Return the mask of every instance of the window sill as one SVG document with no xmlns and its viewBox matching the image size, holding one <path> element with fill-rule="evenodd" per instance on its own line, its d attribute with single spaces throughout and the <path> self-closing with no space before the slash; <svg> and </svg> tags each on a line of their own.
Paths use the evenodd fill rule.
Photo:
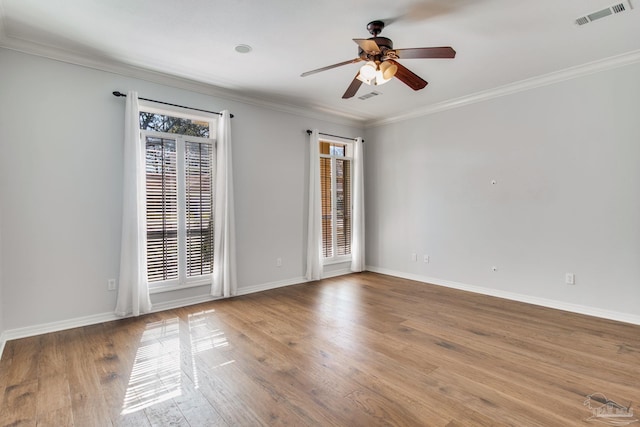
<svg viewBox="0 0 640 427">
<path fill-rule="evenodd" d="M 173 284 L 175 283 L 164 285 L 150 286 L 149 293 L 154 294 L 175 291 L 204 286 L 209 286 L 213 283 L 208 279 L 200 280 L 192 281 L 182 284 Z"/>
<path fill-rule="evenodd" d="M 329 265 L 345 263 L 353 261 L 352 260 L 351 254 L 347 256 L 343 256 L 332 258 L 324 259 L 322 264 L 325 265 Z"/>
</svg>

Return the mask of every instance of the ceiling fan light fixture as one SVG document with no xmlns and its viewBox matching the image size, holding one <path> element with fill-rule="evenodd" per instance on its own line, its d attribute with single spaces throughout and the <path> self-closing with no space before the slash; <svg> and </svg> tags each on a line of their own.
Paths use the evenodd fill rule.
<svg viewBox="0 0 640 427">
<path fill-rule="evenodd" d="M 375 77 L 375 74 L 373 78 L 366 78 L 360 71 L 356 77 L 356 79 L 368 85 L 372 85 L 374 81 Z"/>
<path fill-rule="evenodd" d="M 388 82 L 390 79 L 391 78 L 386 79 L 385 77 L 384 79 L 384 73 L 380 70 L 379 69 L 376 73 L 375 82 L 374 84 L 377 85 L 381 85 Z"/>
<path fill-rule="evenodd" d="M 387 61 L 383 61 L 379 66 L 381 74 L 385 81 L 387 81 L 394 77 L 398 69 L 397 65 Z"/>
<path fill-rule="evenodd" d="M 377 67 L 376 63 L 372 61 L 369 61 L 364 65 L 360 68 L 360 71 L 359 75 L 364 79 L 369 81 L 375 78 L 376 77 Z"/>
</svg>

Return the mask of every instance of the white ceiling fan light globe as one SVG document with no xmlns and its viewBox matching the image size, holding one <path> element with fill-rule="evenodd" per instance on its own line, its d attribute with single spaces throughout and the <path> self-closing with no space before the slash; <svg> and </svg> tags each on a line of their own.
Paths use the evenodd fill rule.
<svg viewBox="0 0 640 427">
<path fill-rule="evenodd" d="M 371 85 L 373 80 L 372 78 L 368 78 L 368 79 L 363 76 L 361 72 L 355 77 L 359 80 L 368 85 Z"/>
<path fill-rule="evenodd" d="M 376 65 L 373 61 L 369 61 L 364 65 L 360 68 L 360 75 L 366 80 L 370 80 L 376 77 L 377 66 Z"/>
</svg>

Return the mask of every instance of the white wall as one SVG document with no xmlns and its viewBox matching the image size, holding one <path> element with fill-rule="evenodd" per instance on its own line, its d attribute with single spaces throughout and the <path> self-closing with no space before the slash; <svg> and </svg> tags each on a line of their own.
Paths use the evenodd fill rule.
<svg viewBox="0 0 640 427">
<path fill-rule="evenodd" d="M 366 132 L 367 261 L 375 270 L 480 288 L 495 294 L 512 294 L 618 313 L 640 320 L 640 63 L 405 121 L 371 128 Z M 565 285 L 566 272 L 575 273 L 576 286 Z M 431 263 L 422 263 L 422 254 L 429 254 Z M 410 261 L 410 253 L 418 253 L 418 262 Z"/>
<path fill-rule="evenodd" d="M 9 330 L 112 312 L 115 305 L 115 292 L 107 292 L 107 278 L 118 278 L 122 173 L 122 137 L 124 121 L 124 99 L 113 97 L 112 91 L 138 90 L 140 96 L 217 111 L 228 108 L 236 117 L 232 120 L 239 284 L 240 289 L 300 279 L 303 275 L 306 243 L 307 128 L 318 128 L 325 132 L 352 135 L 361 134 L 361 128 L 255 106 L 7 50 L 1 49 L 0 110 L 0 191 L 3 216 L 0 226 L 4 312 L 4 329 Z M 187 291 L 152 295 L 154 303 L 163 303 L 208 294 L 208 288 L 194 288 Z M 283 266 L 277 269 L 275 260 L 282 257 Z"/>
<path fill-rule="evenodd" d="M 3 270 L 2 253 L 2 203 L 0 203 L 0 358 L 1 356 L 4 343 L 3 339 L 4 327 L 4 320 L 3 309 L 4 305 L 3 292 L 3 277 L 2 270 Z M 2 200 L 2 187 L 0 184 L 0 200 Z"/>
</svg>

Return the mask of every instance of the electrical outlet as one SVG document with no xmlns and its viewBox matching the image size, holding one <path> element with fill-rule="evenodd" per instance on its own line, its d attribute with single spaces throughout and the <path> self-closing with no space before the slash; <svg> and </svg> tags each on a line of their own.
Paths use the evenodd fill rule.
<svg viewBox="0 0 640 427">
<path fill-rule="evenodd" d="M 282 267 L 282 258 L 278 257 L 276 260 L 276 267 Z"/>
<path fill-rule="evenodd" d="M 116 288 L 116 279 L 108 279 L 108 290 L 110 291 L 114 291 Z"/>
<path fill-rule="evenodd" d="M 572 273 L 566 273 L 565 278 L 565 283 L 571 285 L 575 285 L 575 275 Z"/>
<path fill-rule="evenodd" d="M 430 259 L 429 255 L 425 254 L 423 257 L 423 262 L 426 263 L 430 263 Z"/>
<path fill-rule="evenodd" d="M 412 253 L 411 256 L 411 261 L 416 262 L 417 262 L 417 255 L 416 253 Z"/>
</svg>

